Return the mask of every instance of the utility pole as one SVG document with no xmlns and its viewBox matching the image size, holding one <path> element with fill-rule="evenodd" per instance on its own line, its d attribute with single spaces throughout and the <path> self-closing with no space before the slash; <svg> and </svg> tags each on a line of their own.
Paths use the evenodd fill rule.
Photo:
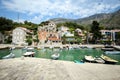
<svg viewBox="0 0 120 80">
<path fill-rule="evenodd" d="M 18 24 L 19 22 L 19 12 L 18 14 Z"/>
</svg>

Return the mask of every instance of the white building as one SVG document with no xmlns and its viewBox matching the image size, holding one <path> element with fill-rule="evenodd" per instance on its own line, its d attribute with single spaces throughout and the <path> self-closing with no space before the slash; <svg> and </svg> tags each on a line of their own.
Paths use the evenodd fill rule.
<svg viewBox="0 0 120 80">
<path fill-rule="evenodd" d="M 108 37 L 112 40 L 114 40 L 115 42 L 116 38 L 115 36 L 117 32 L 120 32 L 120 30 L 100 30 L 101 33 L 105 39 L 108 39 Z"/>
<path fill-rule="evenodd" d="M 59 34 L 60 32 L 62 37 L 63 36 L 65 35 L 67 37 L 73 37 L 75 35 L 70 32 L 68 27 L 62 26 L 59 28 Z"/>
<path fill-rule="evenodd" d="M 12 42 L 13 44 L 22 45 L 27 45 L 26 40 L 27 32 L 31 32 L 25 28 L 19 27 L 18 27 L 14 29 L 12 33 Z"/>
</svg>

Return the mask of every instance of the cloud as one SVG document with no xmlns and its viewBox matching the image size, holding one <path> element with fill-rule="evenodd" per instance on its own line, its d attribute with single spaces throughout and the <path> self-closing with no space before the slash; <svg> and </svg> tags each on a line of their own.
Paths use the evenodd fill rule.
<svg viewBox="0 0 120 80">
<path fill-rule="evenodd" d="M 33 0 L 35 1 L 31 0 L 2 0 L 2 3 L 6 9 L 16 12 L 23 13 L 29 16 L 33 16 L 31 20 L 33 22 L 38 22 L 52 18 L 57 17 L 71 18 L 75 19 L 76 18 L 80 18 L 92 15 L 96 13 L 108 12 L 112 9 L 114 9 L 119 6 L 120 6 L 120 1 L 118 0 L 113 0 L 115 1 L 111 0 L 107 1 L 107 0 L 106 1 L 102 0 Z"/>
</svg>

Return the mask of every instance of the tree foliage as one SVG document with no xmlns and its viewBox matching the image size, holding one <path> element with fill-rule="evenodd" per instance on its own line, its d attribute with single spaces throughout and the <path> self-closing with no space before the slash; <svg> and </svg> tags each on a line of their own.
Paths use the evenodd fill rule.
<svg viewBox="0 0 120 80">
<path fill-rule="evenodd" d="M 99 39 L 102 37 L 100 31 L 101 27 L 100 29 L 99 24 L 97 21 L 93 21 L 92 24 L 91 29 L 91 33 L 93 33 L 93 38 L 92 39 L 94 43 Z"/>
<path fill-rule="evenodd" d="M 3 31 L 8 30 L 6 31 L 13 29 L 13 21 L 9 19 L 3 18 L 5 17 L 0 17 L 0 31 Z"/>
<path fill-rule="evenodd" d="M 78 28 L 82 29 L 83 31 L 84 27 L 83 26 L 76 23 L 70 22 L 64 22 L 66 23 L 61 23 L 57 24 L 57 27 L 65 26 L 69 28 L 71 29 L 69 30 L 74 30 Z"/>
</svg>

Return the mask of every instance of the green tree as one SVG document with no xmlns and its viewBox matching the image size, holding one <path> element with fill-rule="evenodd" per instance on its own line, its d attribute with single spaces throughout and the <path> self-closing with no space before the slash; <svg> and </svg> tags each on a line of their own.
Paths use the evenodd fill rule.
<svg viewBox="0 0 120 80">
<path fill-rule="evenodd" d="M 13 21 L 9 19 L 3 18 L 5 17 L 0 17 L 0 31 L 8 31 L 12 29 L 13 29 Z"/>
<path fill-rule="evenodd" d="M 92 42 L 95 43 L 96 43 L 96 41 L 100 39 L 102 36 L 100 32 L 100 30 L 99 23 L 97 21 L 93 21 L 92 24 L 91 29 L 91 33 L 93 33 L 93 35 Z"/>
<path fill-rule="evenodd" d="M 26 41 L 28 44 L 29 45 L 33 44 L 32 43 L 32 35 L 30 35 L 26 37 Z"/>
</svg>

